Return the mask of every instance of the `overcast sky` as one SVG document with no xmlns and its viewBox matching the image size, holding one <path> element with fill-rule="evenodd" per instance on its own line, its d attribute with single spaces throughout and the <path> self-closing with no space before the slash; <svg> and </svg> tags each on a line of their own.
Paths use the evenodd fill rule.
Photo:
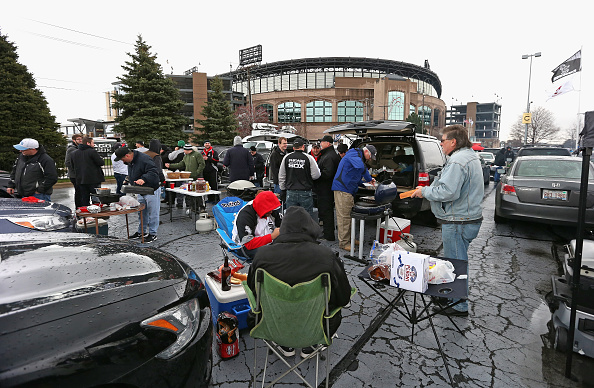
<svg viewBox="0 0 594 388">
<path fill-rule="evenodd" d="M 134 46 L 138 33 L 150 45 L 165 73 L 181 74 L 194 66 L 211 76 L 238 68 L 238 50 L 259 44 L 263 45 L 263 63 L 310 57 L 343 56 L 378 58 L 406 62 L 422 66 L 426 58 L 442 83 L 442 99 L 447 105 L 471 102 L 498 102 L 502 105 L 501 140 L 508 137 L 510 127 L 526 109 L 530 60 L 522 60 L 522 55 L 542 52 L 542 56 L 533 59 L 530 98 L 533 110 L 541 105 L 554 114 L 558 126 L 563 129 L 575 126 L 579 112 L 594 110 L 594 36 L 590 11 L 586 1 L 543 2 L 539 1 L 427 1 L 417 2 L 389 1 L 339 2 L 310 1 L 257 3 L 231 0 L 223 2 L 145 1 L 114 1 L 88 2 L 59 0 L 49 1 L 3 1 L 0 16 L 0 31 L 18 46 L 19 61 L 32 72 L 49 103 L 51 111 L 63 125 L 71 118 L 106 119 L 104 92 L 110 90 Z M 552 70 L 582 48 L 582 71 L 573 78 L 575 91 L 547 100 L 547 92 L 555 91 L 551 80 Z"/>
</svg>

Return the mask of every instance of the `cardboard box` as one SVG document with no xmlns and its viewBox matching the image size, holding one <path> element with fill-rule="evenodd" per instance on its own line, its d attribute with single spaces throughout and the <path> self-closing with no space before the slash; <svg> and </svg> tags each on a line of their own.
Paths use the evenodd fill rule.
<svg viewBox="0 0 594 388">
<path fill-rule="evenodd" d="M 217 317 L 221 311 L 226 311 L 236 316 L 239 322 L 239 329 L 247 328 L 247 314 L 251 309 L 245 292 L 242 286 L 231 286 L 230 291 L 222 291 L 221 284 L 206 274 L 205 279 L 205 287 L 211 304 L 211 308 L 213 324 L 216 326 Z"/>
<path fill-rule="evenodd" d="M 401 239 L 401 233 L 410 233 L 410 220 L 395 217 L 391 217 L 389 220 L 387 229 L 385 221 L 380 224 L 380 230 L 379 241 L 382 243 L 388 243 L 395 242 Z M 384 240 L 384 232 L 386 232 L 386 237 Z"/>
<path fill-rule="evenodd" d="M 428 269 L 429 255 L 420 254 L 412 252 L 402 251 L 395 251 L 392 256 L 392 260 L 390 281 L 390 285 L 400 288 L 417 292 L 426 292 L 428 285 Z"/>
</svg>

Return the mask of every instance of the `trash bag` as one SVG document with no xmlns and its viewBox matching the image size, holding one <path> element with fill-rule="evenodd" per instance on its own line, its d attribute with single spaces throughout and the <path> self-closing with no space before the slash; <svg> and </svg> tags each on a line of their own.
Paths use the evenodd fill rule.
<svg viewBox="0 0 594 388">
<path fill-rule="evenodd" d="M 446 260 L 443 260 L 431 257 L 429 260 L 428 279 L 428 284 L 440 284 L 453 282 L 455 280 L 456 276 L 454 272 L 454 267 L 452 263 Z"/>
</svg>

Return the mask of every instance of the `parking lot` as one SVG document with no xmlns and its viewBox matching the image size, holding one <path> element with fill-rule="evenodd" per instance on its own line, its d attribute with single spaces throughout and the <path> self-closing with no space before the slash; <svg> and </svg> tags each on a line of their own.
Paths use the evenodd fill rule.
<svg viewBox="0 0 594 388">
<path fill-rule="evenodd" d="M 547 226 L 524 223 L 495 224 L 493 220 L 494 204 L 493 182 L 485 190 L 483 222 L 479 235 L 469 248 L 470 314 L 467 318 L 452 317 L 465 335 L 458 333 L 446 317 L 436 315 L 433 320 L 455 382 L 462 387 L 561 387 L 590 386 L 594 376 L 594 360 L 575 354 L 573 360 L 573 380 L 565 378 L 565 355 L 553 350 L 547 324 L 551 316 L 543 296 L 551 290 L 551 275 L 558 274 L 559 268 L 554 253 L 574 235 L 569 228 L 557 229 Z M 358 289 L 350 307 L 343 310 L 343 321 L 331 350 L 331 384 L 336 387 L 433 386 L 451 386 L 429 324 L 425 321 L 415 327 L 414 344 L 409 341 L 411 326 L 402 316 L 385 308 L 386 303 L 356 276 L 365 267 L 356 261 L 344 259 L 351 284 Z M 202 276 L 222 265 L 223 259 L 216 232 L 196 233 L 193 220 L 186 218 L 170 222 L 164 204 L 158 240 L 152 244 L 186 261 Z M 240 336 L 240 355 L 224 362 L 216 354 L 211 385 L 215 387 L 250 387 L 254 343 L 245 329 Z M 420 252 L 439 255 L 441 248 L 441 232 L 429 220 L 418 217 L 412 221 L 411 230 Z M 124 217 L 113 217 L 109 221 L 109 236 L 126 237 Z M 72 207 L 73 190 L 67 186 L 55 190 L 52 200 Z M 366 251 L 370 247 L 375 221 L 366 226 Z M 296 377 L 288 376 L 283 380 L 286 386 L 298 386 Z M 269 368 L 269 375 L 277 372 L 281 366 L 276 362 Z M 136 231 L 136 218 L 131 217 L 131 232 Z M 322 241 L 336 251 L 338 243 Z M 183 216 L 183 210 L 174 209 L 174 216 Z M 264 358 L 263 348 L 258 348 L 258 358 Z M 313 365 L 311 361 L 308 373 L 311 378 Z"/>
</svg>

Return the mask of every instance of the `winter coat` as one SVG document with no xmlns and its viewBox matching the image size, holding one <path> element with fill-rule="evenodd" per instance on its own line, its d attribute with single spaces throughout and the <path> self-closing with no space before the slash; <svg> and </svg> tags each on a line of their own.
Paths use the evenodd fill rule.
<svg viewBox="0 0 594 388">
<path fill-rule="evenodd" d="M 498 166 L 503 166 L 506 164 L 505 157 L 505 150 L 506 149 L 502 148 L 497 153 L 495 157 L 494 164 Z"/>
<path fill-rule="evenodd" d="M 140 179 L 144 180 L 144 187 L 150 187 L 155 190 L 159 188 L 160 184 L 158 172 L 156 165 L 150 157 L 144 153 L 136 151 L 134 152 L 133 160 L 128 165 L 128 179 L 132 185 L 137 185 L 133 182 Z"/>
<path fill-rule="evenodd" d="M 146 154 L 152 159 L 156 166 L 158 171 L 160 182 L 165 182 L 165 177 L 162 168 L 163 163 L 160 151 L 161 151 L 161 144 L 159 140 L 151 139 L 148 151 L 143 152 Z"/>
<path fill-rule="evenodd" d="M 320 172 L 314 157 L 310 154 L 308 154 L 301 150 L 298 150 L 286 155 L 281 164 L 279 172 L 279 185 L 281 190 L 290 190 L 311 191 L 314 187 L 314 180 L 319 178 Z"/>
<path fill-rule="evenodd" d="M 279 184 L 279 172 L 281 163 L 283 159 L 287 152 L 282 152 L 278 146 L 275 146 L 271 152 L 270 158 L 269 175 L 270 179 L 272 179 L 273 183 L 277 185 Z"/>
<path fill-rule="evenodd" d="M 177 163 L 170 164 L 170 169 L 174 170 L 178 169 L 182 171 L 187 171 L 191 172 L 190 178 L 195 179 L 203 176 L 203 171 L 205 167 L 205 163 L 203 158 L 201 154 L 193 150 L 190 154 L 185 154 L 181 162 Z"/>
<path fill-rule="evenodd" d="M 21 153 L 16 160 L 10 175 L 10 181 L 7 187 L 16 189 L 16 197 L 23 197 L 32 196 L 36 192 L 51 195 L 53 192 L 53 186 L 57 181 L 58 178 L 55 163 L 42 146 L 40 146 L 37 153 L 32 156 L 25 156 Z"/>
<path fill-rule="evenodd" d="M 247 203 L 237 214 L 232 233 L 232 239 L 237 243 L 242 245 L 251 250 L 263 246 L 272 242 L 271 234 L 275 227 L 280 227 L 282 218 L 279 212 L 280 203 L 275 194 L 270 191 L 264 191 L 257 195 L 254 200 Z M 267 212 L 272 212 L 270 216 L 263 218 Z"/>
<path fill-rule="evenodd" d="M 72 153 L 72 164 L 75 170 L 77 184 L 99 184 L 104 181 L 105 181 L 104 174 L 102 167 L 104 164 L 104 160 L 95 149 L 95 148 L 87 144 L 80 144 L 77 151 Z"/>
<path fill-rule="evenodd" d="M 171 151 L 168 156 L 169 161 L 172 163 L 181 163 L 182 160 L 185 155 L 183 151 L 183 147 L 177 150 Z"/>
<path fill-rule="evenodd" d="M 330 192 L 334 178 L 341 160 L 341 158 L 335 150 L 333 146 L 329 146 L 328 148 L 322 149 L 317 161 L 321 176 L 314 183 L 316 194 L 323 191 Z"/>
<path fill-rule="evenodd" d="M 254 174 L 255 168 L 253 159 L 248 149 L 244 148 L 241 144 L 229 148 L 225 156 L 223 163 L 225 166 L 229 167 L 229 183 L 239 180 L 248 180 Z"/>
<path fill-rule="evenodd" d="M 365 158 L 363 150 L 358 148 L 352 148 L 346 152 L 345 156 L 341 159 L 331 187 L 332 191 L 340 191 L 348 193 L 354 196 L 357 191 L 362 179 L 369 183 L 372 179 L 365 164 Z"/>
<path fill-rule="evenodd" d="M 320 233 L 320 229 L 316 222 L 310 217 L 306 210 L 298 206 L 292 206 L 285 213 L 278 238 L 271 244 L 260 248 L 257 253 L 249 269 L 247 283 L 251 290 L 255 291 L 255 274 L 257 269 L 262 268 L 275 277 L 291 286 L 315 279 L 320 274 L 326 272 L 330 274 L 331 293 L 329 302 L 330 308 L 347 305 L 350 299 L 351 287 L 342 262 L 332 250 L 328 247 L 321 245 L 316 241 Z"/>
<path fill-rule="evenodd" d="M 218 172 L 218 169 L 217 164 L 219 161 L 218 153 L 214 150 L 215 149 L 211 147 L 208 149 L 203 149 L 201 153 L 202 155 L 208 157 L 205 161 L 205 166 L 204 171 L 205 173 L 209 173 Z"/>
<path fill-rule="evenodd" d="M 66 151 L 65 158 L 65 166 L 67 167 L 68 173 L 68 177 L 71 178 L 75 178 L 76 176 L 75 171 L 72 165 L 71 156 L 72 158 L 72 153 L 76 151 L 78 148 L 78 144 L 71 142 L 68 146 Z"/>
</svg>

